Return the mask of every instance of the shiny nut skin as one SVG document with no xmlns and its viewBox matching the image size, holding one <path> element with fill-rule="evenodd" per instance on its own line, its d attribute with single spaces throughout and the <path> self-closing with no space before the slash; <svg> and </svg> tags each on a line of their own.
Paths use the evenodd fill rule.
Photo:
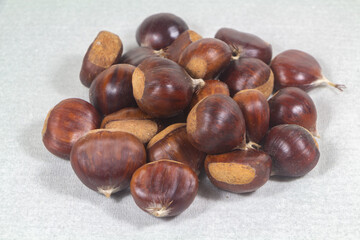
<svg viewBox="0 0 360 240">
<path fill-rule="evenodd" d="M 119 63 L 125 64 L 129 64 L 135 66 L 135 67 L 139 65 L 142 61 L 149 57 L 153 57 L 158 56 L 156 52 L 152 49 L 147 47 L 137 47 L 128 51 L 124 54 L 122 56 L 119 61 Z"/>
<path fill-rule="evenodd" d="M 148 163 L 137 170 L 132 177 L 130 187 L 133 198 L 138 206 L 144 211 L 156 217 L 169 217 L 178 215 L 188 208 L 193 201 L 198 191 L 198 178 L 192 169 L 186 165 L 175 161 L 167 160 L 160 160 L 154 162 Z"/>
<path fill-rule="evenodd" d="M 240 193 L 253 192 L 265 184 L 269 179 L 271 171 L 271 164 L 272 164 L 270 156 L 262 151 L 250 149 L 251 150 L 235 150 L 227 153 L 216 155 L 207 155 L 205 162 L 205 170 L 208 177 L 213 184 L 219 188 L 228 191 L 236 193 Z"/>
<path fill-rule="evenodd" d="M 89 95 L 90 101 L 103 115 L 107 115 L 126 107 L 136 106 L 136 102 L 133 96 L 132 81 L 132 75 L 135 68 L 134 66 L 127 64 L 117 64 L 112 66 L 105 70 L 96 77 L 92 83 L 89 91 Z"/>
<path fill-rule="evenodd" d="M 98 128 L 101 122 L 101 116 L 91 104 L 81 99 L 75 98 L 71 98 L 62 101 L 55 106 L 48 114 L 45 121 L 42 132 L 42 139 L 45 146 L 51 153 L 61 158 L 69 159 L 69 155 L 73 145 L 77 140 L 89 131 Z"/>
<path fill-rule="evenodd" d="M 273 127 L 268 133 L 265 139 L 264 147 L 264 151 L 270 155 L 273 161 L 272 174 L 273 175 L 292 177 L 299 177 L 303 176 L 312 170 L 318 162 L 320 155 L 317 143 L 311 134 L 304 128 L 297 125 L 289 124 L 284 124 Z"/>
<path fill-rule="evenodd" d="M 146 162 L 146 151 L 141 141 L 131 134 L 119 131 L 115 131 L 104 129 L 99 129 L 90 132 L 81 138 L 75 143 L 70 156 L 71 165 L 76 174 L 79 178 L 87 187 L 108 197 L 113 193 L 120 191 L 128 187 L 133 173 Z"/>
</svg>

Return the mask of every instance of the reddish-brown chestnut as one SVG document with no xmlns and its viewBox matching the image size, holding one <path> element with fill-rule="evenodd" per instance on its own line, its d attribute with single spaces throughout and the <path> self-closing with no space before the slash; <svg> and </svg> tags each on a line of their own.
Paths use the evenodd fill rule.
<svg viewBox="0 0 360 240">
<path fill-rule="evenodd" d="M 287 87 L 280 90 L 274 94 L 272 98 L 268 101 L 270 109 L 270 127 L 282 124 L 294 124 L 299 125 L 309 130 L 314 136 L 318 136 L 316 128 L 317 113 L 315 105 L 310 96 L 304 91 L 299 88 L 293 87 Z"/>
<path fill-rule="evenodd" d="M 216 155 L 208 155 L 205 160 L 205 170 L 208 177 L 213 184 L 219 188 L 228 191 L 236 193 L 243 193 L 255 191 L 266 183 L 270 177 L 271 169 L 271 159 L 269 155 L 259 150 L 249 149 L 251 150 L 235 150 L 227 153 Z"/>
<path fill-rule="evenodd" d="M 113 193 L 120 191 L 128 187 L 133 173 L 146 162 L 146 151 L 141 141 L 131 134 L 119 131 L 106 129 L 97 129 L 90 132 L 81 138 L 75 143 L 71 152 L 70 159 L 72 167 L 78 177 L 87 187 L 108 197 Z"/>
<path fill-rule="evenodd" d="M 69 159 L 70 152 L 74 143 L 81 137 L 89 131 L 97 128 L 100 126 L 101 116 L 91 104 L 81 99 L 71 98 L 62 101 L 55 106 L 48 114 L 45 121 L 42 132 L 42 139 L 45 146 L 52 154 L 65 159 Z"/>
<path fill-rule="evenodd" d="M 119 63 L 128 64 L 132 65 L 136 67 L 137 66 L 144 60 L 149 57 L 154 57 L 159 56 L 157 51 L 147 47 L 137 47 L 135 48 L 130 50 L 123 54 L 119 61 Z"/>
<path fill-rule="evenodd" d="M 273 161 L 272 174 L 273 175 L 292 177 L 299 177 L 303 176 L 312 170 L 316 165 L 319 159 L 320 155 L 317 143 L 309 131 L 300 126 L 291 124 L 284 124 L 273 127 L 268 133 L 265 139 L 264 147 L 264 151 L 270 155 Z"/>
<path fill-rule="evenodd" d="M 207 97 L 194 106 L 190 112 L 187 119 L 187 131 L 189 140 L 191 144 L 201 151 L 210 154 L 218 154 L 230 151 L 236 147 L 243 147 L 245 143 L 245 138 L 246 132 L 245 125 L 245 121 L 242 113 L 236 102 L 228 96 L 221 94 L 216 94 Z"/>
<path fill-rule="evenodd" d="M 233 98 L 239 106 L 244 116 L 246 125 L 247 136 L 249 141 L 253 142 L 258 143 L 262 140 L 269 128 L 270 111 L 268 102 L 265 97 L 260 91 L 253 89 L 246 89 L 248 90 L 243 90 L 237 93 Z"/>
<path fill-rule="evenodd" d="M 131 192 L 136 204 L 144 211 L 157 217 L 169 217 L 178 215 L 190 206 L 196 196 L 198 188 L 198 179 L 194 171 L 188 166 L 179 162 L 168 160 L 159 160 L 145 165 L 138 169 L 133 175 L 130 186 Z"/>
<path fill-rule="evenodd" d="M 118 62 L 121 56 L 123 50 L 123 46 L 121 41 L 119 37 L 115 34 L 107 31 L 101 31 L 89 47 L 84 57 L 80 73 L 80 80 L 84 86 L 89 87 L 97 75 L 114 64 Z"/>
<path fill-rule="evenodd" d="M 314 57 L 307 53 L 302 51 L 296 50 L 288 50 L 281 53 L 274 58 L 271 63 L 271 67 L 274 74 L 275 79 L 275 83 L 274 87 L 276 91 L 277 90 L 287 87 L 297 87 L 307 91 L 318 86 L 323 84 L 327 84 L 338 89 L 342 91 L 346 86 L 339 84 L 335 84 L 326 79 L 322 73 L 321 66 Z"/>
</svg>

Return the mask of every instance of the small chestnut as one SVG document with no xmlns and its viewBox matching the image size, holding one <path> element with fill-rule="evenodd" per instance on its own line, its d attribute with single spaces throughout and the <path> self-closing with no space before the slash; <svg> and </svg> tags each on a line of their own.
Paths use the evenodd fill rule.
<svg viewBox="0 0 360 240">
<path fill-rule="evenodd" d="M 319 159 L 320 155 L 317 142 L 316 141 L 308 130 L 300 126 L 292 124 L 284 124 L 273 127 L 268 133 L 265 139 L 264 147 L 264 151 L 270 155 L 273 161 L 272 174 L 273 175 L 292 177 L 299 177 L 303 176 L 312 170 L 316 165 Z"/>
<path fill-rule="evenodd" d="M 178 162 L 170 160 L 161 160 L 149 163 L 139 168 L 133 175 L 130 186 L 131 193 L 136 204 L 144 211 L 156 217 L 169 217 L 178 215 L 188 208 L 193 201 L 198 191 L 198 179 L 196 174 L 188 165 Z"/>
<path fill-rule="evenodd" d="M 81 99 L 76 98 L 64 99 L 48 112 L 42 131 L 42 140 L 45 146 L 52 154 L 65 159 L 69 159 L 70 152 L 74 143 L 81 137 L 89 131 L 98 128 L 101 122 L 101 116 L 91 104 Z"/>
<path fill-rule="evenodd" d="M 81 138 L 74 144 L 70 157 L 71 165 L 76 174 L 80 178 L 81 182 L 91 189 L 105 195 L 107 197 L 114 193 L 122 190 L 128 187 L 133 173 L 146 162 L 146 151 L 141 141 L 131 134 L 124 132 L 105 129 L 97 129 L 90 132 Z"/>
</svg>

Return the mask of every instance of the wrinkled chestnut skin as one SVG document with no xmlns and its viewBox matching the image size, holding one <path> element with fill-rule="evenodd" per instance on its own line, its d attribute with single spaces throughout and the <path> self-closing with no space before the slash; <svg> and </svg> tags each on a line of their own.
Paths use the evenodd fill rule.
<svg viewBox="0 0 360 240">
<path fill-rule="evenodd" d="M 249 89 L 247 90 L 243 90 L 237 93 L 233 98 L 240 108 L 245 118 L 246 128 L 248 140 L 253 142 L 258 143 L 262 140 L 269 128 L 270 112 L 269 106 L 267 101 L 263 94 L 259 91 L 254 89 Z"/>
<path fill-rule="evenodd" d="M 158 56 L 154 50 L 150 48 L 146 47 L 137 47 L 128 51 L 120 58 L 119 63 L 128 64 L 132 65 L 136 67 L 137 66 L 144 60 L 149 57 L 154 57 Z"/>
<path fill-rule="evenodd" d="M 198 191 L 198 178 L 192 169 L 186 165 L 175 161 L 167 160 L 160 160 L 144 165 L 135 172 L 131 180 L 130 189 L 136 204 L 144 211 L 157 217 L 169 217 L 178 215 L 188 208 L 193 201 Z"/>
<path fill-rule="evenodd" d="M 290 124 L 284 124 L 273 127 L 268 133 L 265 139 L 264 147 L 264 151 L 270 155 L 273 162 L 272 175 L 275 175 L 291 177 L 299 177 L 303 176 L 312 170 L 316 165 L 319 159 L 320 155 L 317 143 L 311 134 L 304 128 L 297 125 Z"/>
<path fill-rule="evenodd" d="M 78 139 L 89 131 L 97 128 L 100 126 L 101 116 L 91 104 L 81 99 L 75 98 L 69 98 L 71 99 L 66 99 L 57 104 L 47 115 L 42 132 L 42 139 L 45 146 L 51 153 L 61 158 L 69 159 L 69 155 L 73 145 Z"/>
<path fill-rule="evenodd" d="M 304 91 L 298 88 L 294 87 L 290 87 L 279 90 L 268 102 L 270 109 L 270 127 L 282 124 L 294 124 L 299 125 L 309 130 L 312 134 L 317 135 L 316 124 L 317 117 L 317 113 L 315 105 L 310 96 Z"/>
<path fill-rule="evenodd" d="M 72 167 L 81 182 L 91 189 L 103 194 L 108 197 L 113 193 L 123 190 L 129 186 L 132 175 L 135 171 L 137 169 L 146 163 L 146 152 L 144 146 L 136 137 L 131 134 L 119 131 L 112 131 L 104 129 L 99 129 L 88 133 L 76 142 L 71 152 L 70 159 Z"/>
<path fill-rule="evenodd" d="M 266 81 L 272 80 L 268 85 L 266 91 L 262 91 L 267 98 L 270 96 L 273 90 L 273 79 L 269 79 L 274 76 L 272 75 L 270 67 L 260 60 L 255 58 L 241 58 L 231 62 L 227 68 L 220 74 L 219 79 L 227 84 L 229 88 L 231 96 L 233 96 L 238 92 L 245 89 L 255 89 L 262 86 L 268 82 Z"/>
<path fill-rule="evenodd" d="M 235 150 L 227 153 L 216 155 L 207 155 L 205 162 L 205 170 L 208 177 L 213 184 L 217 187 L 224 190 L 236 193 L 242 193 L 253 192 L 265 184 L 270 177 L 272 160 L 269 155 L 261 151 L 251 149 L 249 150 Z M 240 166 L 240 171 L 235 167 Z"/>
<path fill-rule="evenodd" d="M 209 38 L 204 38 L 192 43 L 184 50 L 180 56 L 179 63 L 192 77 L 198 79 L 200 78 L 206 80 L 215 78 L 230 62 L 232 54 L 230 47 L 225 43 L 217 39 Z"/>
<path fill-rule="evenodd" d="M 172 125 L 156 135 L 149 143 L 147 147 L 148 159 L 150 162 L 157 161 L 163 159 L 167 159 L 177 161 L 188 165 L 197 173 L 199 173 L 204 161 L 206 154 L 202 152 L 197 149 L 189 142 L 186 130 L 186 123 L 180 124 L 182 123 Z"/>
<path fill-rule="evenodd" d="M 245 128 L 245 121 L 242 113 L 236 102 L 228 96 L 220 94 L 216 94 L 207 97 L 194 106 L 190 112 L 187 119 L 187 131 L 189 140 L 191 144 L 201 151 L 210 154 L 218 154 L 228 152 L 236 147 L 243 146 L 245 142 L 246 129 Z"/>
<path fill-rule="evenodd" d="M 133 92 L 135 99 L 140 109 L 152 116 L 164 118 L 171 117 L 181 113 L 189 104 L 194 90 L 193 86 L 193 82 L 189 75 L 179 65 L 172 61 L 167 59 L 155 57 L 151 57 L 146 59 L 135 69 L 132 80 Z"/>
<path fill-rule="evenodd" d="M 272 46 L 268 43 L 256 36 L 252 34 L 238 31 L 230 28 L 220 28 L 214 37 L 225 42 L 230 46 L 236 49 L 235 51 L 240 51 L 240 57 L 244 58 L 249 57 L 256 58 L 262 60 L 264 63 L 269 64 L 271 60 L 272 56 Z"/>
<path fill-rule="evenodd" d="M 136 106 L 136 102 L 133 96 L 132 83 L 132 75 L 135 68 L 134 66 L 127 64 L 116 64 L 105 70 L 96 77 L 90 87 L 89 92 L 89 97 L 90 101 L 103 115 L 107 115 L 126 107 Z"/>
<path fill-rule="evenodd" d="M 167 13 L 158 13 L 148 17 L 141 23 L 136 32 L 136 39 L 139 46 L 148 47 L 157 50 L 164 48 L 168 46 L 183 32 L 188 29 L 187 24 L 179 17 L 173 14 Z"/>
</svg>

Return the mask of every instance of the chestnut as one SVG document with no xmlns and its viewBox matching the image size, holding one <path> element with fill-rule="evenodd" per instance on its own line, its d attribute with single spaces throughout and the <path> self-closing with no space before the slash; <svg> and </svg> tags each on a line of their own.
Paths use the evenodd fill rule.
<svg viewBox="0 0 360 240">
<path fill-rule="evenodd" d="M 130 50 L 123 54 L 119 61 L 119 63 L 128 64 L 135 66 L 137 66 L 144 60 L 149 57 L 154 57 L 158 56 L 157 51 L 147 47 L 137 47 L 135 48 Z"/>
<path fill-rule="evenodd" d="M 208 177 L 213 184 L 217 187 L 224 190 L 236 193 L 242 193 L 253 192 L 265 184 L 268 180 L 270 178 L 272 161 L 269 155 L 261 151 L 252 149 L 250 150 L 240 150 L 238 149 L 227 153 L 216 155 L 208 155 L 205 160 L 205 170 Z"/>
<path fill-rule="evenodd" d="M 246 132 L 245 125 L 245 121 L 242 113 L 236 102 L 228 96 L 221 94 L 215 94 L 207 97 L 194 106 L 190 112 L 187 119 L 187 128 L 188 138 L 192 145 L 201 151 L 210 154 L 218 154 L 227 152 L 237 147 L 243 147 L 245 144 L 245 138 Z"/>
<path fill-rule="evenodd" d="M 152 116 L 164 118 L 174 116 L 182 112 L 189 104 L 193 93 L 197 85 L 204 84 L 202 80 L 197 81 L 192 79 L 186 72 L 186 71 L 173 61 L 167 59 L 156 57 L 149 57 L 142 62 L 135 70 L 132 77 L 133 94 L 140 109 Z"/>
<path fill-rule="evenodd" d="M 127 64 L 117 64 L 112 66 L 105 70 L 96 77 L 92 83 L 90 87 L 89 94 L 90 101 L 102 114 L 107 115 L 114 112 L 126 107 L 136 106 L 136 102 L 133 96 L 132 83 L 132 75 L 135 68 L 134 66 Z"/>
<path fill-rule="evenodd" d="M 206 156 L 206 154 L 202 152 L 197 149 L 189 142 L 186 130 L 186 123 L 179 123 L 171 125 L 156 135 L 152 138 L 147 146 L 148 159 L 150 162 L 157 161 L 163 159 L 167 159 L 176 161 L 181 162 L 190 166 L 197 174 L 200 172 L 200 168 L 203 166 L 203 162 Z"/>
<path fill-rule="evenodd" d="M 274 87 L 276 91 L 277 90 L 287 87 L 297 87 L 307 91 L 320 85 L 327 84 L 338 89 L 342 91 L 345 87 L 345 85 L 335 84 L 326 79 L 322 73 L 321 66 L 314 57 L 307 53 L 299 50 L 291 50 L 287 50 L 281 53 L 274 58 L 271 63 L 271 67 L 274 74 L 275 79 L 275 83 Z"/>
<path fill-rule="evenodd" d="M 299 177 L 303 176 L 312 170 L 316 165 L 319 159 L 320 155 L 317 142 L 316 141 L 308 130 L 300 126 L 292 124 L 283 124 L 274 127 L 269 131 L 265 139 L 264 147 L 264 151 L 270 155 L 273 161 L 272 174 L 273 175 L 292 177 Z"/>
<path fill-rule="evenodd" d="M 83 184 L 89 188 L 102 194 L 108 197 L 112 194 L 128 187 L 133 173 L 146 162 L 146 152 L 142 143 L 134 135 L 124 132 L 105 129 L 97 129 L 90 132 L 78 140 L 73 146 L 70 157 L 71 165 L 74 171 Z"/>
<path fill-rule="evenodd" d="M 136 39 L 139 45 L 151 48 L 157 50 L 162 49 L 168 46 L 183 32 L 188 29 L 187 24 L 179 17 L 173 14 L 169 13 L 158 13 L 148 17 L 141 23 L 136 32 Z"/>
<path fill-rule="evenodd" d="M 46 148 L 53 154 L 61 158 L 68 159 L 73 145 L 78 139 L 89 131 L 97 128 L 100 126 L 101 116 L 91 104 L 81 99 L 75 98 L 69 98 L 71 99 L 66 99 L 57 104 L 54 108 L 49 111 L 45 120 L 42 131 L 42 140 Z"/>
<path fill-rule="evenodd" d="M 220 74 L 219 79 L 227 84 L 229 88 L 231 96 L 233 96 L 238 92 L 245 89 L 256 89 L 262 92 L 267 99 L 270 96 L 273 90 L 274 81 L 274 77 L 270 67 L 260 60 L 255 58 L 241 58 L 231 62 L 227 68 Z"/>
<path fill-rule="evenodd" d="M 145 165 L 136 170 L 131 180 L 130 187 L 131 193 L 136 204 L 144 211 L 156 217 L 169 217 L 178 215 L 188 208 L 193 201 L 198 191 L 198 179 L 196 174 L 188 165 L 178 162 L 170 160 L 159 160 Z"/>
<path fill-rule="evenodd" d="M 270 112 L 269 105 L 264 95 L 259 91 L 255 89 L 246 89 L 248 90 L 243 90 L 237 93 L 233 98 L 240 108 L 245 118 L 246 128 L 248 140 L 252 142 L 259 143 L 263 138 L 267 132 L 269 128 Z"/>
<path fill-rule="evenodd" d="M 80 79 L 83 85 L 89 87 L 97 75 L 114 64 L 118 62 L 121 56 L 123 50 L 123 46 L 121 41 L 119 37 L 115 34 L 107 31 L 100 31 L 96 37 L 89 47 L 84 57 L 80 73 Z"/>
<path fill-rule="evenodd" d="M 272 98 L 268 101 L 270 109 L 270 127 L 282 124 L 294 124 L 299 125 L 309 130 L 313 135 L 318 136 L 316 128 L 317 113 L 315 105 L 310 96 L 304 91 L 299 88 L 293 87 L 288 87 L 280 90 L 274 94 Z"/>
<path fill-rule="evenodd" d="M 271 60 L 272 56 L 272 47 L 271 45 L 255 35 L 248 33 L 238 31 L 234 29 L 228 28 L 221 28 L 216 32 L 215 38 L 219 39 L 231 46 L 235 54 L 240 53 L 240 58 L 250 57 L 259 59 L 265 63 L 265 64 L 269 64 Z"/>
<path fill-rule="evenodd" d="M 227 44 L 220 40 L 211 38 L 204 38 L 190 44 L 187 48 L 185 48 L 181 54 L 179 59 L 179 63 L 193 78 L 206 80 L 215 78 L 230 62 L 232 57 L 232 53 L 230 48 Z"/>
</svg>

